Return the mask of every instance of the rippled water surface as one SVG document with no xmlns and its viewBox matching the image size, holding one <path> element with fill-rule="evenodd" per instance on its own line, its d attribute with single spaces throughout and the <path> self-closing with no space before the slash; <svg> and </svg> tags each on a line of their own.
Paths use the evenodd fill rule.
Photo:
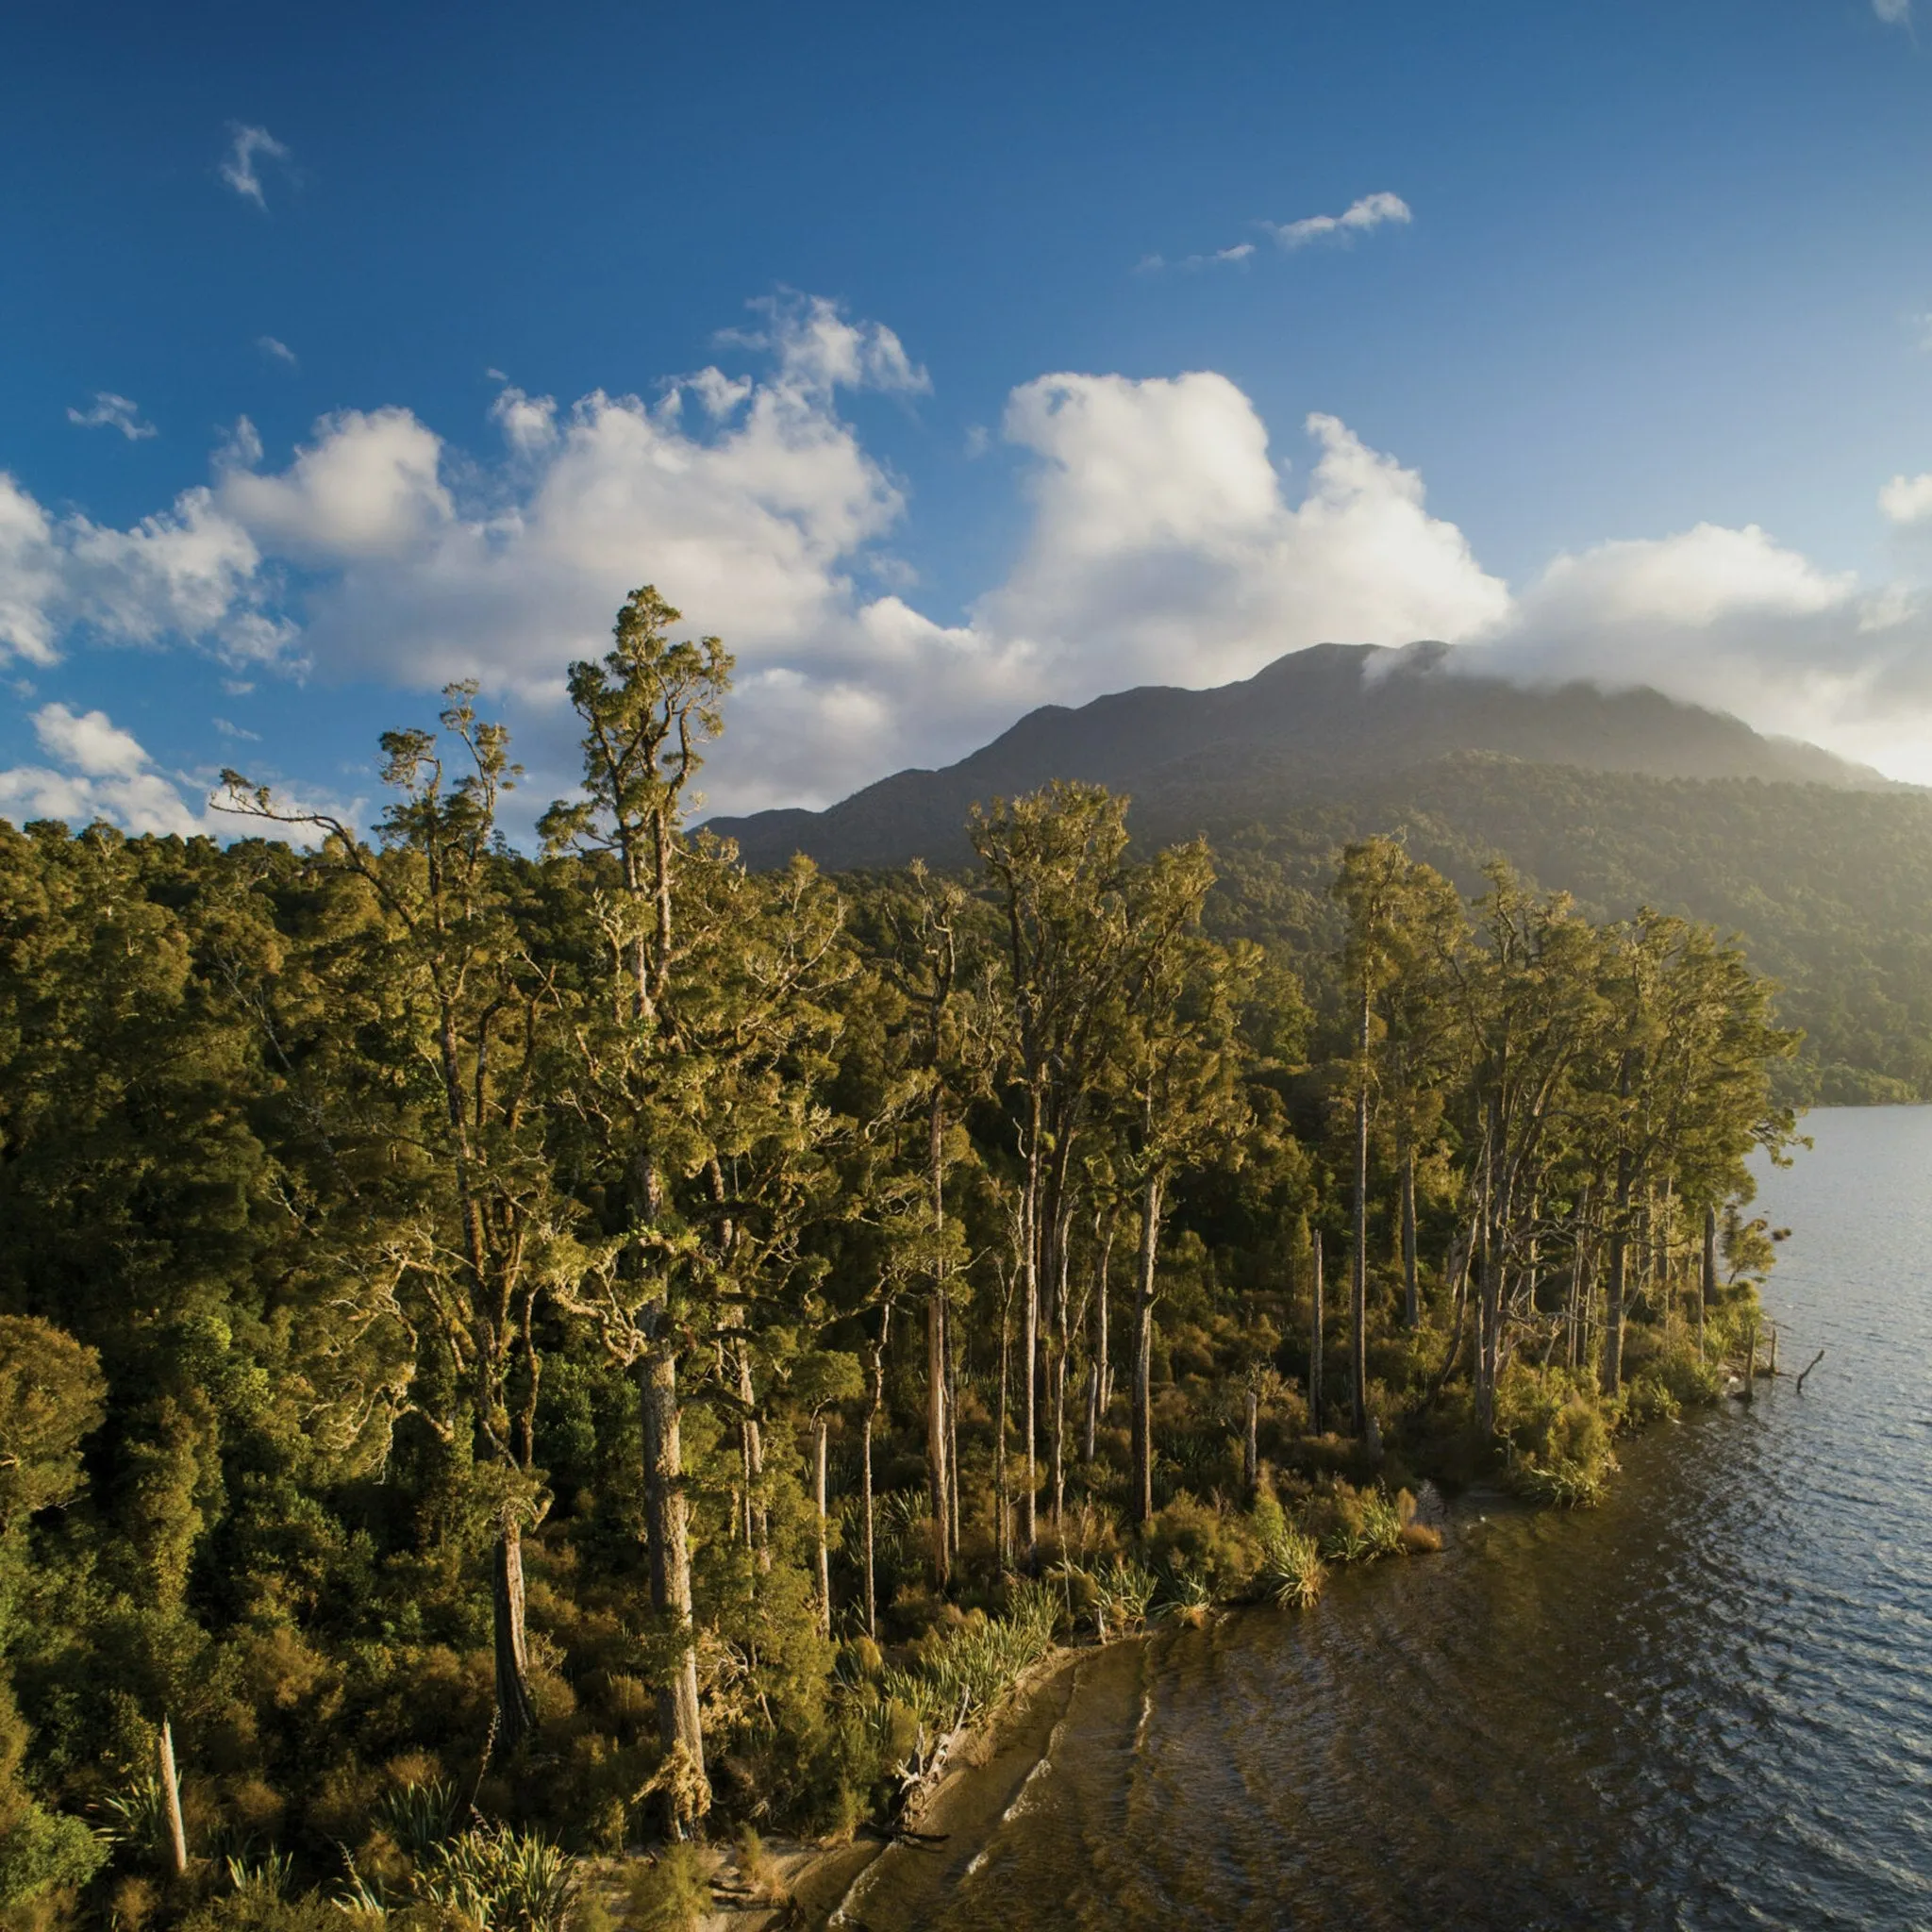
<svg viewBox="0 0 1932 1932">
<path fill-rule="evenodd" d="M 1735 1403 L 1630 1444 L 1610 1503 L 1585 1515 L 1503 1513 L 1465 1524 L 1445 1555 L 1340 1576 L 1310 1616 L 1249 1612 L 1196 1631 L 1090 1655 L 1034 1715 L 1035 1732 L 951 1799 L 940 1850 L 892 1849 L 859 1882 L 848 1916 L 870 1928 L 1235 1927 L 1932 1927 L 1932 1108 L 1814 1113 L 1815 1149 L 1764 1181 L 1760 1207 L 1794 1229 L 1767 1296 L 1789 1371 L 1827 1351 L 1801 1398 L 1787 1376 L 1747 1410 Z"/>
</svg>

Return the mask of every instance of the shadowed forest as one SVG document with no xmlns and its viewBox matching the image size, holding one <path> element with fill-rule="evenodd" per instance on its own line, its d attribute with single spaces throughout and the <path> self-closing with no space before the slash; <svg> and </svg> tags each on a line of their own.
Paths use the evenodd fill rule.
<svg viewBox="0 0 1932 1932">
<path fill-rule="evenodd" d="M 388 803 L 373 840 L 228 774 L 232 844 L 0 824 L 0 1907 L 15 1926 L 169 1927 L 608 1924 L 586 1861 L 739 1832 L 839 1837 L 895 1811 L 946 1734 L 989 1710 L 1052 1644 L 1239 1600 L 1313 1601 L 1327 1564 L 1427 1553 L 1431 1491 L 1497 1478 L 1549 1505 L 1588 1505 L 1612 1477 L 1617 1432 L 1719 1397 L 1727 1359 L 1756 1360 L 1757 1293 L 1777 1233 L 1752 1216 L 1747 1157 L 1795 1138 L 1776 1078 L 1800 1047 L 1735 940 L 1676 916 L 1594 919 L 1493 865 L 1462 891 L 1399 836 L 1302 840 L 1293 891 L 1257 835 L 1220 868 L 1207 844 L 1131 845 L 1125 798 L 1068 783 L 974 810 L 970 870 L 848 875 L 744 869 L 729 843 L 686 828 L 705 748 L 724 727 L 731 658 L 645 589 L 625 603 L 608 658 L 570 667 L 584 789 L 541 816 L 540 853 L 515 850 L 498 823 L 520 776 L 505 735 L 457 685 L 437 725 L 383 738 Z M 635 1915 L 677 1924 L 695 1879 L 675 1848 L 640 1870 Z"/>
</svg>

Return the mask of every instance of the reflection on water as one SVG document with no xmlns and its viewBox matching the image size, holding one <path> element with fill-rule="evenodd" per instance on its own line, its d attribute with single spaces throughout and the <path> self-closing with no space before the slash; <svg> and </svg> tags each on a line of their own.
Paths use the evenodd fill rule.
<svg viewBox="0 0 1932 1932">
<path fill-rule="evenodd" d="M 1088 1657 L 1033 1719 L 1048 1765 L 1029 1779 L 1024 1748 L 958 1797 L 942 1851 L 890 1851 L 862 1880 L 848 1913 L 874 1932 L 895 1928 L 1181 1927 L 1932 1926 L 1932 1108 L 1815 1113 L 1815 1150 L 1764 1182 L 1762 1206 L 1793 1230 L 1768 1297 L 1788 1370 L 1828 1351 L 1800 1398 L 1787 1377 L 1748 1410 L 1735 1404 L 1631 1443 L 1610 1502 L 1586 1515 L 1513 1513 L 1466 1523 L 1444 1556 L 1339 1575 L 1315 1612 L 1296 1619 L 1261 1611 Z"/>
</svg>

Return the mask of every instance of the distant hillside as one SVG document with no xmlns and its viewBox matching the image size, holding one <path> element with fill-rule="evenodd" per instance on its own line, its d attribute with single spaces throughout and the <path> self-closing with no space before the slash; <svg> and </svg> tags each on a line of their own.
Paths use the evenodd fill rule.
<svg viewBox="0 0 1932 1932">
<path fill-rule="evenodd" d="M 1675 778 L 1757 778 L 1848 790 L 1890 790 L 1883 776 L 1804 743 L 1765 738 L 1734 717 L 1672 700 L 1652 690 L 1607 692 L 1587 684 L 1535 689 L 1468 672 L 1446 644 L 1419 643 L 1401 650 L 1328 643 L 1284 657 L 1243 682 L 1203 691 L 1154 686 L 1103 697 L 1078 708 L 1041 707 L 969 758 L 939 771 L 903 771 L 823 811 L 781 810 L 711 821 L 713 829 L 736 839 L 749 865 L 771 867 L 802 851 L 830 869 L 901 865 L 916 856 L 944 865 L 971 856 L 963 827 L 973 803 L 1030 791 L 1054 778 L 1085 779 L 1134 793 L 1136 827 L 1146 836 L 1183 836 L 1219 819 L 1262 817 L 1461 752 L 1491 752 L 1534 762 Z"/>
<path fill-rule="evenodd" d="M 1463 754 L 1384 778 L 1362 781 L 1341 796 L 1280 809 L 1263 821 L 1208 823 L 1221 878 L 1211 915 L 1221 932 L 1288 943 L 1304 961 L 1326 954 L 1341 941 L 1340 911 L 1326 895 L 1341 845 L 1373 833 L 1401 833 L 1410 852 L 1444 872 L 1468 894 L 1484 890 L 1483 865 L 1499 855 L 1543 889 L 1570 891 L 1591 917 L 1625 916 L 1643 905 L 1706 921 L 1743 938 L 1755 967 L 1781 983 L 1780 1017 L 1807 1035 L 1788 1086 L 1789 1097 L 1812 1103 L 1932 1099 L 1932 792 L 1906 788 L 1877 793 L 1745 779 L 1685 780 L 1539 765 L 1481 754 Z"/>
</svg>

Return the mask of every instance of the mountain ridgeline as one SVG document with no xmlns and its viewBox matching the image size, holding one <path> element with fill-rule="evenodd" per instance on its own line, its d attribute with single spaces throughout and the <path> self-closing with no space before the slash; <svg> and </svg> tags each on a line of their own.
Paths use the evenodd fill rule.
<svg viewBox="0 0 1932 1932">
<path fill-rule="evenodd" d="M 1280 658 L 1246 681 L 1205 691 L 1146 686 L 1077 708 L 1041 707 L 973 756 L 940 771 L 903 771 L 823 811 L 783 810 L 709 821 L 754 867 L 776 866 L 801 851 L 833 871 L 969 863 L 966 820 L 973 805 L 1029 791 L 1056 778 L 1088 780 L 1131 793 L 1136 837 L 1146 844 L 1207 835 L 1223 875 L 1213 912 L 1223 932 L 1325 950 L 1336 941 L 1339 914 L 1324 891 L 1343 844 L 1377 833 L 1401 833 L 1413 853 L 1473 892 L 1498 858 L 1542 889 L 1572 891 L 1591 918 L 1624 917 L 1644 904 L 1741 934 L 1755 966 L 1781 983 L 1781 1017 L 1806 1030 L 1804 1054 L 1784 1071 L 1791 1099 L 1823 1102 L 1898 1101 L 1932 1096 L 1932 796 L 1808 744 L 1760 735 L 1738 719 L 1642 689 L 1610 693 L 1585 683 L 1537 689 L 1465 671 L 1446 645 L 1422 642 L 1403 650 L 1324 644 Z"/>
</svg>

